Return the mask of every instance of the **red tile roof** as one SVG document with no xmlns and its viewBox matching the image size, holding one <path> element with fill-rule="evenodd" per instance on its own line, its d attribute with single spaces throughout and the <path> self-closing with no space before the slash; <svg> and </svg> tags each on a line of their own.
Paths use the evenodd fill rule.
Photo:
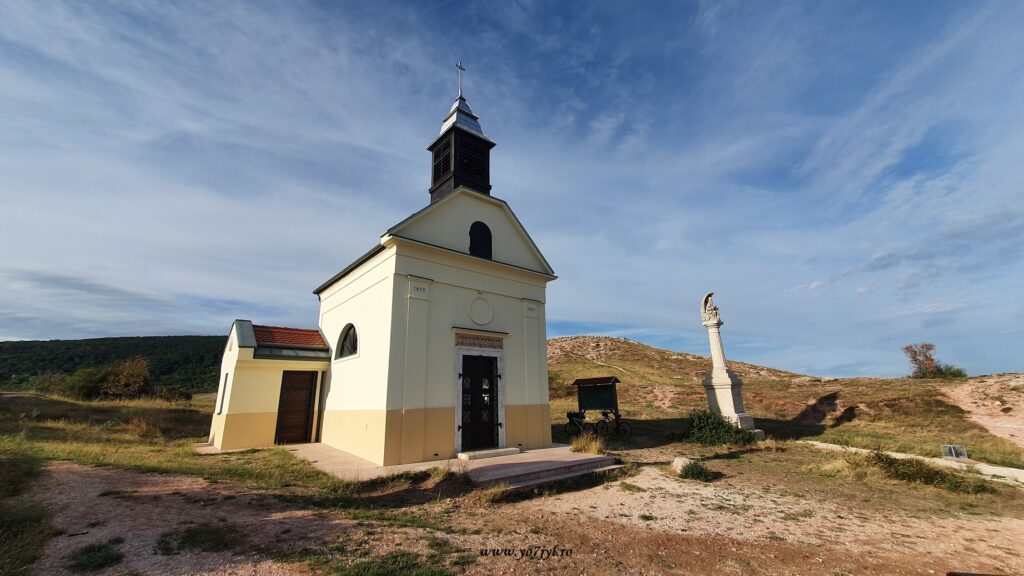
<svg viewBox="0 0 1024 576">
<path fill-rule="evenodd" d="M 271 326 L 255 325 L 253 327 L 258 346 L 277 346 L 326 349 L 328 346 L 321 336 L 318 330 Z"/>
</svg>

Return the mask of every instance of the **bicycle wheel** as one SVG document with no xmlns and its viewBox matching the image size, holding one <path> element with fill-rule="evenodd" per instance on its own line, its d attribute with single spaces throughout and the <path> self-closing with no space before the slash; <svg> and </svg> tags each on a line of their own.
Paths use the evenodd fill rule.
<svg viewBox="0 0 1024 576">
<path fill-rule="evenodd" d="M 621 438 L 625 439 L 629 439 L 632 435 L 632 426 L 628 423 L 620 420 L 618 427 L 617 433 Z"/>
<path fill-rule="evenodd" d="M 563 426 L 563 430 L 568 437 L 574 437 L 582 432 L 582 431 L 578 423 L 574 421 L 570 421 Z"/>
<path fill-rule="evenodd" d="M 595 428 L 596 434 L 603 437 L 608 435 L 609 429 L 608 422 L 605 420 L 601 420 L 596 423 Z"/>
<path fill-rule="evenodd" d="M 584 422 L 582 425 L 582 433 L 588 433 L 592 435 L 596 434 L 596 431 L 594 425 L 588 422 Z"/>
</svg>

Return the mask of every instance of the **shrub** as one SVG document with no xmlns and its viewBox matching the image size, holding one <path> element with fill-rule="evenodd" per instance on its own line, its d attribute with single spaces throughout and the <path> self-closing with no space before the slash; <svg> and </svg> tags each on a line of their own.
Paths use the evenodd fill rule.
<svg viewBox="0 0 1024 576">
<path fill-rule="evenodd" d="M 753 433 L 739 428 L 720 415 L 708 410 L 696 410 L 690 413 L 690 425 L 686 438 L 704 445 L 741 444 L 751 444 L 755 439 Z"/>
<path fill-rule="evenodd" d="M 43 393 L 58 392 L 62 390 L 65 381 L 69 375 L 59 372 L 52 372 L 52 371 L 36 375 L 28 379 L 25 384 L 25 388 L 31 389 Z"/>
<path fill-rule="evenodd" d="M 572 438 L 571 452 L 577 452 L 595 454 L 604 454 L 604 442 L 603 438 L 591 432 L 587 431 Z"/>
<path fill-rule="evenodd" d="M 145 357 L 137 356 L 131 359 L 116 363 L 109 367 L 102 388 L 102 394 L 107 397 L 119 399 L 132 399 L 140 396 L 149 380 L 149 362 Z"/>
<path fill-rule="evenodd" d="M 105 369 L 95 368 L 82 368 L 73 373 L 71 376 L 63 380 L 59 392 L 73 398 L 84 400 L 93 400 L 99 398 L 103 392 L 103 385 L 107 378 L 108 373 Z"/>
<path fill-rule="evenodd" d="M 933 353 L 936 345 L 929 343 L 909 344 L 903 347 L 904 352 L 907 356 L 913 368 L 911 378 L 919 379 L 942 378 L 962 378 L 967 376 L 966 372 L 961 368 L 948 364 L 942 364 L 935 359 Z"/>
<path fill-rule="evenodd" d="M 717 474 L 705 466 L 701 462 L 693 461 L 682 467 L 679 473 L 679 477 L 683 479 L 696 480 L 703 482 L 711 482 L 717 478 Z"/>
</svg>

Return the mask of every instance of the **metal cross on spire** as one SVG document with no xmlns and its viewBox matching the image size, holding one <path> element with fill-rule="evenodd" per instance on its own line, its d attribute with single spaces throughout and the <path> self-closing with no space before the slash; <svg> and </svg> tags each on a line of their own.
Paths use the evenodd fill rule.
<svg viewBox="0 0 1024 576">
<path fill-rule="evenodd" d="M 458 70 L 458 97 L 462 99 L 462 72 L 466 71 L 460 60 L 456 66 Z"/>
</svg>

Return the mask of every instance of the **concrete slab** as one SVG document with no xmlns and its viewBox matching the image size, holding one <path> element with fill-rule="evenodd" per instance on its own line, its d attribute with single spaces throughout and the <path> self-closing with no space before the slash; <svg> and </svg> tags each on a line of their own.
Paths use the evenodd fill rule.
<svg viewBox="0 0 1024 576">
<path fill-rule="evenodd" d="M 288 445 L 284 447 L 297 456 L 307 460 L 317 468 L 342 479 L 352 481 L 364 480 L 403 473 L 421 471 L 439 467 L 449 469 L 457 473 L 466 473 L 475 483 L 492 484 L 533 475 L 537 476 L 550 474 L 554 476 L 574 471 L 587 471 L 614 464 L 615 459 L 609 456 L 577 453 L 571 452 L 570 447 L 563 445 L 543 449 L 529 450 L 516 454 L 467 461 L 455 459 L 388 466 L 381 466 L 348 453 L 320 443 Z"/>
<path fill-rule="evenodd" d="M 510 448 L 504 448 L 480 450 L 468 452 L 462 452 L 456 455 L 459 460 L 472 460 L 497 457 L 518 454 L 522 451 L 516 447 L 512 447 Z"/>
</svg>

